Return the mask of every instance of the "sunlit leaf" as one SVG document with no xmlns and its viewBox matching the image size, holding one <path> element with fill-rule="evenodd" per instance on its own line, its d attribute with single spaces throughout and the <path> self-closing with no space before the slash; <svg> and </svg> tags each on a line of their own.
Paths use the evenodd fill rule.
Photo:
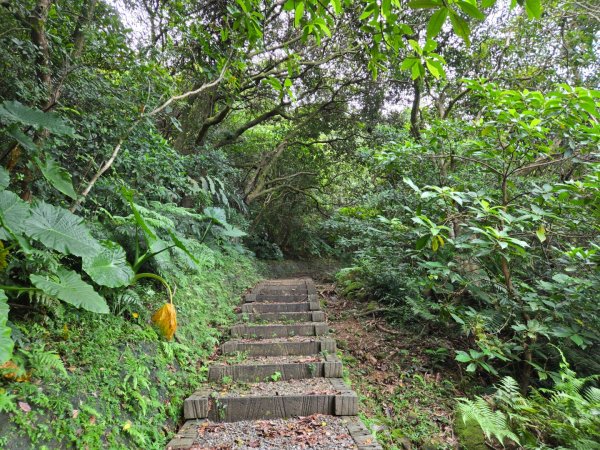
<svg viewBox="0 0 600 450">
<path fill-rule="evenodd" d="M 430 19 L 427 28 L 427 34 L 426 34 L 428 38 L 432 38 L 438 35 L 442 28 L 448 16 L 448 9 L 444 7 L 435 12 Z"/>
</svg>

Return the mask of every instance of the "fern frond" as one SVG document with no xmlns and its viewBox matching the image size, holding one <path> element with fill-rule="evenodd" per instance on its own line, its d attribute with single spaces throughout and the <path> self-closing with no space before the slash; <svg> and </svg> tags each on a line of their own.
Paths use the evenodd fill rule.
<svg viewBox="0 0 600 450">
<path fill-rule="evenodd" d="M 59 355 L 54 351 L 46 351 L 42 346 L 29 351 L 21 350 L 22 353 L 27 356 L 28 362 L 31 367 L 32 371 L 36 376 L 42 377 L 48 377 L 57 372 L 67 377 L 67 372 L 63 362 Z"/>
<path fill-rule="evenodd" d="M 583 395 L 586 400 L 591 404 L 593 405 L 600 406 L 600 389 L 599 389 L 595 387 L 590 387 L 585 390 L 585 391 Z"/>
<path fill-rule="evenodd" d="M 513 433 L 508 424 L 506 415 L 499 411 L 494 411 L 489 403 L 483 397 L 476 397 L 475 401 L 463 398 L 459 399 L 458 410 L 462 417 L 464 422 L 473 421 L 478 424 L 484 433 L 487 439 L 496 438 L 503 446 L 505 438 L 507 438 L 519 444 L 517 436 Z"/>
</svg>

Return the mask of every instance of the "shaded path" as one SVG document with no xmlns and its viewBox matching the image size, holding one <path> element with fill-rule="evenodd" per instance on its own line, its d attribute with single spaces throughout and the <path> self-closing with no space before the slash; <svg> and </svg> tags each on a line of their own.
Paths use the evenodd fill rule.
<svg viewBox="0 0 600 450">
<path fill-rule="evenodd" d="M 249 448 L 272 449 L 340 449 L 344 448 L 374 450 L 381 448 L 356 416 L 358 409 L 358 397 L 342 381 L 342 364 L 336 354 L 336 341 L 330 337 L 325 315 L 321 310 L 314 283 L 309 277 L 260 282 L 246 297 L 240 313 L 240 322 L 231 328 L 232 339 L 222 345 L 220 361 L 209 368 L 208 383 L 185 400 L 184 411 L 186 422 L 166 448 L 173 449 L 240 449 Z"/>
</svg>

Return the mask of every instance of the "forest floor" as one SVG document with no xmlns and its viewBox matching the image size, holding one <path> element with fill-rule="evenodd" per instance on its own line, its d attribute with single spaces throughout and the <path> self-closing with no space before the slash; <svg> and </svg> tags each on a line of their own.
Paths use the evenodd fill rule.
<svg viewBox="0 0 600 450">
<path fill-rule="evenodd" d="M 334 328 L 345 370 L 345 377 L 360 397 L 360 416 L 386 449 L 449 449 L 458 448 L 458 441 L 454 433 L 454 398 L 462 396 L 457 387 L 460 377 L 453 359 L 452 343 L 441 338 L 422 333 L 416 333 L 388 324 L 385 319 L 374 314 L 364 315 L 366 307 L 364 303 L 339 296 L 332 283 L 317 284 L 317 289 L 326 305 L 330 327 Z"/>
</svg>

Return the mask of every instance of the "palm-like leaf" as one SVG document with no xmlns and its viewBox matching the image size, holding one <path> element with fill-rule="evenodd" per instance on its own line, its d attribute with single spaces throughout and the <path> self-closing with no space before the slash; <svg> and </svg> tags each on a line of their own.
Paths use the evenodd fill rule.
<svg viewBox="0 0 600 450">
<path fill-rule="evenodd" d="M 24 232 L 31 238 L 40 242 L 47 247 L 51 248 L 64 254 L 71 254 L 83 257 L 91 257 L 96 255 L 100 251 L 100 247 L 98 243 L 91 235 L 88 229 L 83 223 L 83 219 L 73 214 L 65 209 L 41 202 L 32 208 L 32 213 L 28 220 L 25 221 L 25 228 Z"/>
<path fill-rule="evenodd" d="M 97 313 L 109 313 L 109 309 L 105 299 L 95 292 L 92 286 L 83 281 L 78 273 L 60 267 L 55 274 L 44 276 L 34 274 L 30 275 L 30 279 L 34 286 L 42 291 L 49 296 L 57 298 L 78 308 L 82 308 Z"/>
<path fill-rule="evenodd" d="M 93 256 L 83 257 L 83 270 L 97 283 L 101 285 L 113 288 L 125 286 L 129 285 L 133 279 L 134 273 L 126 258 L 126 254 L 121 246 L 111 241 L 103 241 L 101 249 L 99 253 Z"/>
</svg>

